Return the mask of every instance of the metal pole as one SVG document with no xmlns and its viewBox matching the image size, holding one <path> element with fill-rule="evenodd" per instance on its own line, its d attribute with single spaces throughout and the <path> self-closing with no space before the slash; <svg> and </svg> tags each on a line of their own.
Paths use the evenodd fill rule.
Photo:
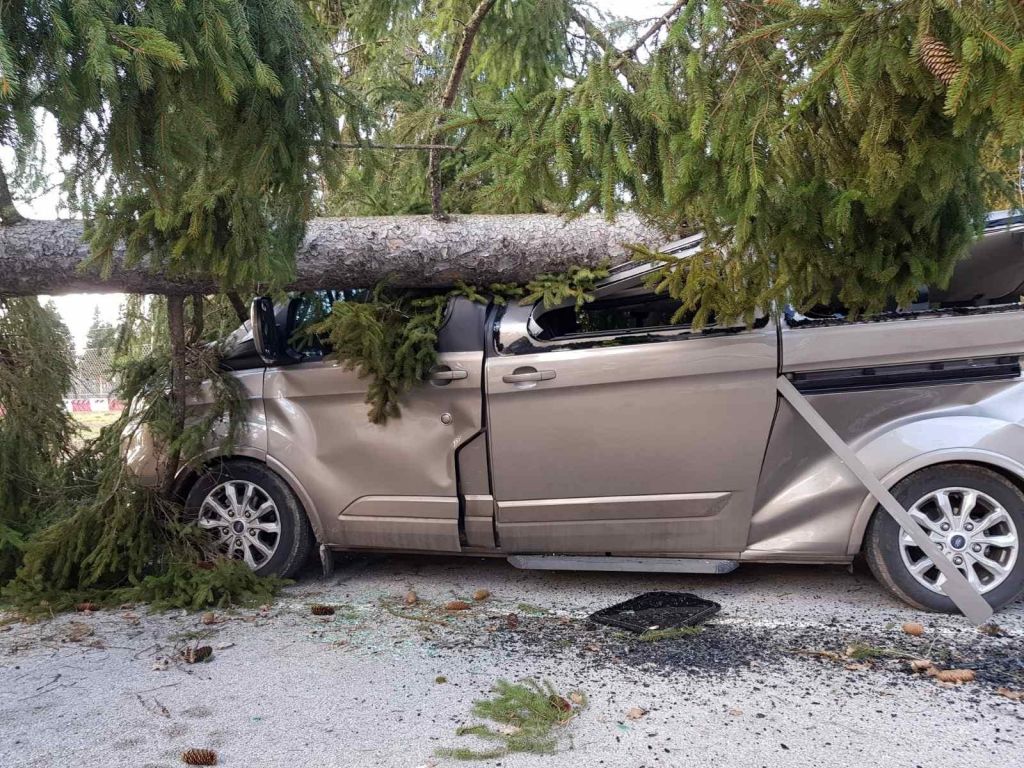
<svg viewBox="0 0 1024 768">
<path fill-rule="evenodd" d="M 976 625 L 981 625 L 990 619 L 993 612 L 991 607 L 980 593 L 914 521 L 906 510 L 834 430 L 784 375 L 777 378 L 777 390 L 868 490 L 872 495 L 935 564 L 946 578 L 941 588 L 968 619 Z"/>
</svg>

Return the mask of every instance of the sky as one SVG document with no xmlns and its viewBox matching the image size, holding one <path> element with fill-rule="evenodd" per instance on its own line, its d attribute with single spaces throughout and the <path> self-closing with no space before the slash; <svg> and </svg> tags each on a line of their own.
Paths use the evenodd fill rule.
<svg viewBox="0 0 1024 768">
<path fill-rule="evenodd" d="M 72 294 L 50 297 L 40 297 L 45 302 L 48 298 L 53 300 L 63 320 L 70 330 L 77 350 L 82 349 L 95 312 L 99 310 L 100 319 L 113 323 L 117 321 L 124 298 L 123 294 L 112 293 L 108 294 Z M 643 19 L 657 17 L 667 9 L 670 3 L 664 0 L 594 0 L 594 6 L 615 16 Z M 28 218 L 49 219 L 68 214 L 58 212 L 59 196 L 56 191 L 52 191 L 30 202 L 19 202 L 19 210 Z M 48 134 L 44 124 L 42 135 Z M 55 134 L 51 126 L 49 134 Z"/>
</svg>

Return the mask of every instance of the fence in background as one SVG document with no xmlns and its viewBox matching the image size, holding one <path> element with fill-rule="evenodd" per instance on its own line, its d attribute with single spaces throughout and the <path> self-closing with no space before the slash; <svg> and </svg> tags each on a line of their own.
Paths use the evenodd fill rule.
<svg viewBox="0 0 1024 768">
<path fill-rule="evenodd" d="M 117 399 L 110 397 L 104 398 L 75 398 L 65 400 L 65 406 L 68 412 L 75 413 L 106 412 L 118 412 L 122 411 L 124 407 L 124 403 Z"/>
</svg>

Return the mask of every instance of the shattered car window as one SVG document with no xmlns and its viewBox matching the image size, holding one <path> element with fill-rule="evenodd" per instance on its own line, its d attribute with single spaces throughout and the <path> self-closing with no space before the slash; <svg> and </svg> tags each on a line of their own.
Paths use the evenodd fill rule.
<svg viewBox="0 0 1024 768">
<path fill-rule="evenodd" d="M 575 335 L 633 331 L 642 329 L 661 328 L 684 328 L 691 325 L 693 314 L 687 313 L 673 321 L 682 303 L 668 296 L 646 293 L 636 295 L 616 296 L 600 299 L 578 308 L 572 305 L 557 308 L 543 313 L 534 319 L 541 330 L 539 339 L 552 339 Z"/>
</svg>

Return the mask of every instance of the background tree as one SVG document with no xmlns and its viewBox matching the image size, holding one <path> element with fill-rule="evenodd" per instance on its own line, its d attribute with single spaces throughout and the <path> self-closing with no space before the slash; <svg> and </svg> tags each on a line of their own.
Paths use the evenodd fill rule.
<svg viewBox="0 0 1024 768">
<path fill-rule="evenodd" d="M 0 296 L 0 585 L 9 579 L 20 562 L 21 552 L 29 536 L 56 516 L 56 510 L 46 502 L 52 498 L 59 480 L 58 468 L 71 452 L 74 426 L 64 407 L 64 397 L 70 387 L 73 368 L 69 334 L 52 305 L 41 305 L 35 297 L 6 299 Z"/>
<path fill-rule="evenodd" d="M 103 349 L 112 348 L 116 340 L 117 333 L 117 329 L 114 324 L 102 320 L 98 306 L 94 310 L 91 324 L 87 332 L 85 347 L 87 349 Z"/>
</svg>

